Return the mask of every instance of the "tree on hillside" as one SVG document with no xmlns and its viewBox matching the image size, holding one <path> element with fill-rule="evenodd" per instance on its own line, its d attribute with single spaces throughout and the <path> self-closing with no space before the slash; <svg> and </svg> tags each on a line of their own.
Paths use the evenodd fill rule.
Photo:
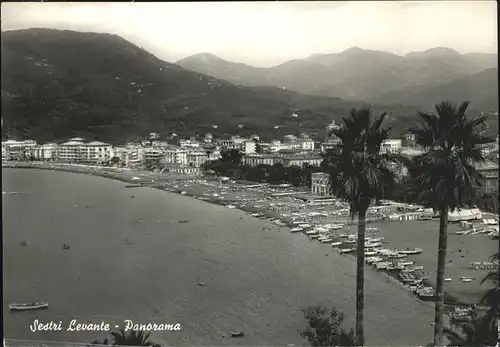
<svg viewBox="0 0 500 347">
<path fill-rule="evenodd" d="M 364 315 L 364 252 L 366 221 L 366 212 L 371 202 L 380 199 L 393 189 L 395 182 L 395 176 L 388 167 L 389 162 L 397 159 L 380 152 L 382 141 L 388 138 L 388 130 L 381 127 L 387 113 L 382 114 L 379 118 L 374 119 L 370 108 L 362 108 L 358 110 L 352 109 L 349 117 L 343 118 L 343 126 L 332 131 L 341 141 L 333 151 L 329 152 L 329 157 L 325 159 L 325 170 L 329 173 L 331 186 L 333 195 L 346 201 L 350 204 L 351 217 L 358 216 L 357 262 L 356 299 L 356 341 L 358 346 L 362 346 L 364 342 L 364 331 L 363 327 Z"/>
<path fill-rule="evenodd" d="M 443 330 L 444 282 L 446 258 L 448 213 L 472 201 L 473 190 L 482 183 L 483 177 L 476 169 L 474 164 L 485 160 L 480 145 L 488 143 L 492 141 L 485 137 L 479 129 L 485 124 L 485 117 L 471 118 L 466 115 L 468 102 L 462 103 L 458 108 L 446 102 L 436 105 L 436 114 L 419 113 L 421 124 L 409 130 L 415 135 L 417 144 L 423 147 L 427 152 L 412 159 L 412 166 L 409 171 L 412 179 L 413 195 L 428 206 L 439 212 L 440 218 L 436 288 L 437 299 L 435 305 L 434 345 L 438 346 L 442 345 Z"/>
<path fill-rule="evenodd" d="M 302 311 L 308 323 L 308 327 L 304 330 L 299 330 L 300 335 L 308 340 L 311 346 L 356 346 L 353 328 L 348 330 L 341 328 L 344 318 L 343 313 L 337 311 L 334 306 L 328 313 L 328 310 L 319 306 L 314 306 Z"/>
</svg>

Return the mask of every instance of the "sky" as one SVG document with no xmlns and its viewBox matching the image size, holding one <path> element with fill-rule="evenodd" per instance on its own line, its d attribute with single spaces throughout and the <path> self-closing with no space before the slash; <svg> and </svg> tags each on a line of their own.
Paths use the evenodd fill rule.
<svg viewBox="0 0 500 347">
<path fill-rule="evenodd" d="M 104 3 L 1 3 L 1 31 L 37 27 L 111 33 L 116 34 L 151 52 L 159 58 L 172 62 L 190 55 L 203 52 L 212 53 L 224 59 L 264 67 L 276 65 L 288 60 L 302 58 L 319 53 L 336 53 L 355 46 L 365 49 L 388 51 L 402 55 L 412 51 L 421 51 L 436 47 L 448 47 L 463 53 L 477 52 L 497 53 L 497 1 L 414 1 L 292 2 L 271 1 L 267 2 Z"/>
</svg>

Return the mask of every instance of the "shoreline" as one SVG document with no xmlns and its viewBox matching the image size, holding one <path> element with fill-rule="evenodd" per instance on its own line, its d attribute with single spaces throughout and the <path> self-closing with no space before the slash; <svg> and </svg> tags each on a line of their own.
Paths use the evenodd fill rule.
<svg viewBox="0 0 500 347">
<path fill-rule="evenodd" d="M 193 176 L 165 173 L 156 173 L 143 170 L 135 170 L 127 168 L 105 167 L 72 164 L 32 163 L 13 163 L 3 162 L 2 168 L 34 169 L 58 171 L 73 173 L 86 174 L 115 180 L 130 184 L 130 189 L 137 187 L 141 188 L 145 187 L 157 189 L 167 192 L 192 198 L 213 204 L 228 207 L 238 200 L 224 200 L 211 197 L 204 197 L 208 194 L 189 194 L 181 189 L 177 188 L 173 189 L 167 185 L 168 182 L 189 181 L 209 181 L 205 177 Z M 280 217 L 280 213 L 262 207 L 258 208 L 254 206 L 241 206 L 235 207 L 233 204 L 233 208 L 249 214 L 260 213 L 260 217 L 252 216 L 255 218 L 265 220 L 271 218 L 275 219 Z M 473 303 L 464 301 L 454 294 L 445 293 L 445 306 L 462 305 L 470 305 Z M 384 277 L 388 277 L 392 279 L 395 285 L 402 285 L 395 274 L 389 271 L 377 271 Z M 289 229 L 293 228 L 293 224 L 289 221 L 285 221 L 282 225 L 276 225 L 275 223 L 269 222 L 272 226 L 283 227 Z M 356 220 L 352 221 L 348 216 L 345 221 L 338 221 L 350 225 L 356 225 Z M 423 299 L 414 295 L 420 302 L 433 302 L 434 300 Z M 356 252 L 344 254 L 351 257 L 356 258 Z M 432 285 L 432 280 L 426 280 L 426 285 Z"/>
</svg>

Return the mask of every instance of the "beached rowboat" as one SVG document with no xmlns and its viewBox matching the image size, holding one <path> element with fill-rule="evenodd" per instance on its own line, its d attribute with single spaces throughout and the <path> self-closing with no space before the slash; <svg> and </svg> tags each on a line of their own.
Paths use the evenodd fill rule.
<svg viewBox="0 0 500 347">
<path fill-rule="evenodd" d="M 30 303 L 15 304 L 9 304 L 9 309 L 12 310 L 32 310 L 39 309 L 48 308 L 49 304 L 46 302 L 34 302 Z"/>
</svg>

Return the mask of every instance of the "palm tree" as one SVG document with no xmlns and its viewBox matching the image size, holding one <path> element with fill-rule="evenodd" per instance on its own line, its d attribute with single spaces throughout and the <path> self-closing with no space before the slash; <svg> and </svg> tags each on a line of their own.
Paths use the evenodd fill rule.
<svg viewBox="0 0 500 347">
<path fill-rule="evenodd" d="M 483 296 L 480 303 L 487 305 L 489 309 L 486 315 L 487 319 L 489 318 L 491 327 L 493 327 L 497 324 L 497 320 L 500 315 L 500 289 L 498 285 L 500 281 L 498 270 L 493 270 L 486 275 L 481 282 L 482 284 L 487 281 L 493 282 L 495 286 L 488 290 Z M 490 257 L 490 260 L 498 262 L 500 259 L 500 252 L 497 252 Z"/>
<path fill-rule="evenodd" d="M 469 118 L 466 114 L 468 102 L 462 103 L 458 108 L 447 101 L 435 106 L 437 114 L 419 113 L 421 124 L 409 130 L 415 135 L 417 144 L 426 149 L 425 153 L 414 158 L 412 167 L 410 171 L 412 178 L 415 196 L 419 201 L 423 201 L 440 214 L 440 222 L 438 248 L 438 262 L 437 269 L 434 338 L 434 346 L 442 345 L 443 330 L 444 284 L 447 243 L 447 235 L 448 213 L 472 201 L 472 191 L 482 184 L 484 177 L 475 169 L 475 164 L 485 160 L 480 145 L 493 141 L 482 135 L 480 127 L 485 125 L 485 117 L 475 118 Z"/>
<path fill-rule="evenodd" d="M 333 150 L 326 155 L 324 169 L 329 173 L 331 186 L 333 195 L 348 202 L 352 220 L 357 213 L 358 219 L 356 305 L 356 340 L 358 346 L 362 346 L 364 342 L 364 331 L 363 327 L 364 315 L 364 252 L 366 223 L 365 219 L 367 210 L 371 202 L 383 198 L 395 186 L 395 176 L 388 167 L 389 162 L 396 159 L 388 154 L 380 154 L 381 143 L 388 138 L 388 130 L 381 127 L 386 115 L 384 112 L 379 118 L 374 119 L 369 108 L 364 107 L 358 110 L 352 109 L 349 117 L 343 118 L 343 126 L 332 131 L 341 141 Z"/>
<path fill-rule="evenodd" d="M 448 339 L 451 346 L 463 346 L 472 347 L 495 346 L 498 342 L 498 332 L 496 326 L 491 324 L 488 316 L 478 316 L 476 312 L 473 312 L 469 320 L 463 321 L 459 321 L 453 318 L 451 320 L 452 328 L 445 328 L 444 333 Z"/>
<path fill-rule="evenodd" d="M 127 333 L 122 329 L 117 332 L 112 332 L 111 334 L 114 340 L 113 345 L 122 346 L 154 346 L 155 344 L 148 340 L 150 333 L 142 331 L 137 331 L 133 330 Z"/>
</svg>

